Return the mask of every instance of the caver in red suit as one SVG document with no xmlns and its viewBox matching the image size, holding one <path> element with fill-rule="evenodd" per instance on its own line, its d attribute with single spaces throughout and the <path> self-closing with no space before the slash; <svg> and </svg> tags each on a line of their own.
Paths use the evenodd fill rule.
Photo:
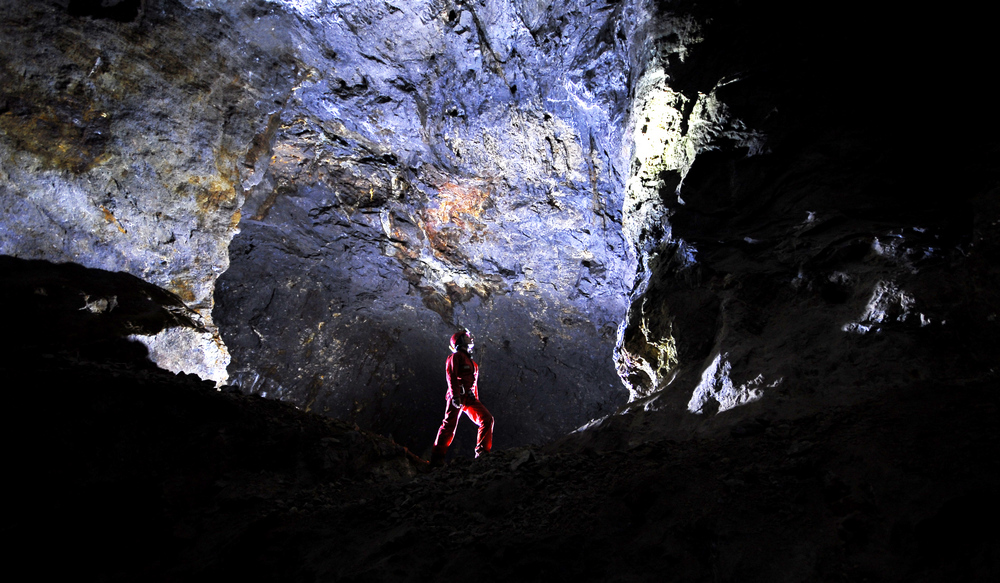
<svg viewBox="0 0 1000 583">
<path fill-rule="evenodd" d="M 438 466 L 442 463 L 448 448 L 452 442 L 459 419 L 464 412 L 479 428 L 475 452 L 478 457 L 491 449 L 494 423 L 494 418 L 478 399 L 478 366 L 471 357 L 474 341 L 471 334 L 467 330 L 452 335 L 450 347 L 453 353 L 446 361 L 446 375 L 448 387 L 444 419 L 438 432 L 432 452 L 431 465 Z"/>
</svg>

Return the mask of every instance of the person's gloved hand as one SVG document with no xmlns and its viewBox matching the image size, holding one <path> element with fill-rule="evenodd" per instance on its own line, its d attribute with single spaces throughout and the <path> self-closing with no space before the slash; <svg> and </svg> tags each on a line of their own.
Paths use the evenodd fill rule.
<svg viewBox="0 0 1000 583">
<path fill-rule="evenodd" d="M 454 394 L 452 397 L 452 403 L 454 407 L 458 408 L 462 408 L 464 399 L 464 395 Z"/>
</svg>

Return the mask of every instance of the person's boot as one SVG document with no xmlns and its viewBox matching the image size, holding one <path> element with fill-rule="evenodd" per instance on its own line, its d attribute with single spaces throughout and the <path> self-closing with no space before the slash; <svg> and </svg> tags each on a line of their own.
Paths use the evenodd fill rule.
<svg viewBox="0 0 1000 583">
<path fill-rule="evenodd" d="M 430 461 L 430 468 L 435 468 L 442 467 L 444 464 L 445 453 L 437 449 L 433 449 Z"/>
</svg>

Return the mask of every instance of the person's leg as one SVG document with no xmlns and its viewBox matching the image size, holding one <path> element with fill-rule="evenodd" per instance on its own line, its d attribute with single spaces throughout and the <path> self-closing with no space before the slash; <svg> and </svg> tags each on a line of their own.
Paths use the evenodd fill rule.
<svg viewBox="0 0 1000 583">
<path fill-rule="evenodd" d="M 482 403 L 476 399 L 468 396 L 463 410 L 478 426 L 478 437 L 475 452 L 477 457 L 489 451 L 492 446 L 492 442 L 494 423 L 494 418 Z"/>
<path fill-rule="evenodd" d="M 446 453 L 454 438 L 456 427 L 463 409 L 453 406 L 450 400 L 448 400 L 444 417 L 433 446 L 431 461 L 431 465 L 439 465 L 442 463 Z"/>
</svg>

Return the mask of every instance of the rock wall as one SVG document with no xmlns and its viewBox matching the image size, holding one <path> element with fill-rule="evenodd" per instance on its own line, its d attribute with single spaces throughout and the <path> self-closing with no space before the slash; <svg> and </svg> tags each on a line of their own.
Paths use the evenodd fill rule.
<svg viewBox="0 0 1000 583">
<path fill-rule="evenodd" d="M 251 175 L 256 161 L 249 147 L 255 134 L 264 130 L 270 112 L 286 100 L 296 67 L 286 40 L 271 35 L 248 11 L 221 13 L 173 0 L 158 2 L 3 2 L 3 32 L 0 48 L 0 202 L 4 215 L 0 253 L 26 259 L 38 259 L 131 273 L 174 293 L 199 314 L 205 333 L 169 330 L 157 336 L 142 337 L 161 366 L 224 382 L 229 356 L 212 319 L 214 281 L 228 267 L 228 244 L 238 227 L 244 196 L 242 181 Z"/>
<path fill-rule="evenodd" d="M 447 338 L 461 326 L 478 335 L 485 399 L 499 419 L 498 445 L 548 439 L 616 409 L 626 398 L 609 363 L 634 262 L 622 232 L 623 124 L 629 109 L 629 42 L 636 24 L 634 3 L 501 1 L 382 3 L 167 0 L 103 2 L 53 0 L 5 10 L 1 153 L 5 236 L 0 254 L 129 272 L 178 295 L 200 315 L 200 332 L 172 329 L 144 340 L 159 365 L 238 385 L 248 391 L 293 401 L 302 407 L 357 421 L 411 445 L 430 441 L 440 413 Z"/>
<path fill-rule="evenodd" d="M 550 439 L 623 405 L 625 395 L 609 362 L 633 266 L 621 229 L 622 124 L 628 108 L 628 7 L 600 2 L 421 2 L 396 5 L 371 3 L 293 5 L 312 37 L 300 51 L 305 67 L 286 107 L 274 119 L 267 141 L 273 162 L 247 197 L 241 229 L 231 248 L 232 268 L 219 280 L 217 315 L 234 358 L 230 371 L 245 390 L 277 397 L 381 431 L 418 450 L 430 445 L 441 416 L 448 337 L 464 326 L 476 334 L 483 400 L 497 418 L 497 447 Z M 468 454 L 471 427 L 455 446 Z"/>
<path fill-rule="evenodd" d="M 661 429 L 696 428 L 708 416 L 756 403 L 728 417 L 736 422 L 749 415 L 793 415 L 850 402 L 919 380 L 992 377 L 995 358 L 996 271 L 988 265 L 995 254 L 996 176 L 987 160 L 997 150 L 984 126 L 952 129 L 953 147 L 937 147 L 925 124 L 921 93 L 927 70 L 948 71 L 938 82 L 943 86 L 965 86 L 978 76 L 978 55 L 971 43 L 957 42 L 946 50 L 916 58 L 912 51 L 921 45 L 917 27 L 908 19 L 866 17 L 860 23 L 849 6 L 834 15 L 822 9 L 777 5 L 766 9 L 722 2 L 710 5 L 678 3 L 656 17 L 645 38 L 649 59 L 637 84 L 630 125 L 635 140 L 625 202 L 625 233 L 640 255 L 639 274 L 615 354 L 619 373 L 631 392 L 632 409 L 670 412 Z M 975 111 L 980 98 L 972 95 L 968 107 Z"/>
<path fill-rule="evenodd" d="M 1 5 L 0 196 L 5 212 L 0 265 L 0 301 L 14 349 L 0 352 L 6 410 L 37 423 L 4 423 L 12 490 L 9 557 L 90 580 L 437 580 L 442 572 L 488 580 L 997 581 L 998 399 L 996 388 L 1000 178 L 992 86 L 993 20 L 955 7 L 874 14 L 868 3 L 606 2 L 264 2 L 69 0 Z M 542 447 L 520 446 L 434 470 L 397 444 L 347 423 L 153 368 L 129 335 L 207 330 L 215 280 L 215 319 L 233 355 L 232 377 L 245 391 L 292 400 L 298 407 L 354 419 L 422 450 L 439 419 L 445 338 L 459 325 L 478 332 L 484 399 L 498 416 L 498 446 L 543 438 L 625 401 L 607 357 L 617 337 L 617 369 L 632 395 L 624 410 Z M 217 146 L 238 154 L 219 168 Z M 468 431 L 454 448 L 471 451 Z"/>
</svg>

